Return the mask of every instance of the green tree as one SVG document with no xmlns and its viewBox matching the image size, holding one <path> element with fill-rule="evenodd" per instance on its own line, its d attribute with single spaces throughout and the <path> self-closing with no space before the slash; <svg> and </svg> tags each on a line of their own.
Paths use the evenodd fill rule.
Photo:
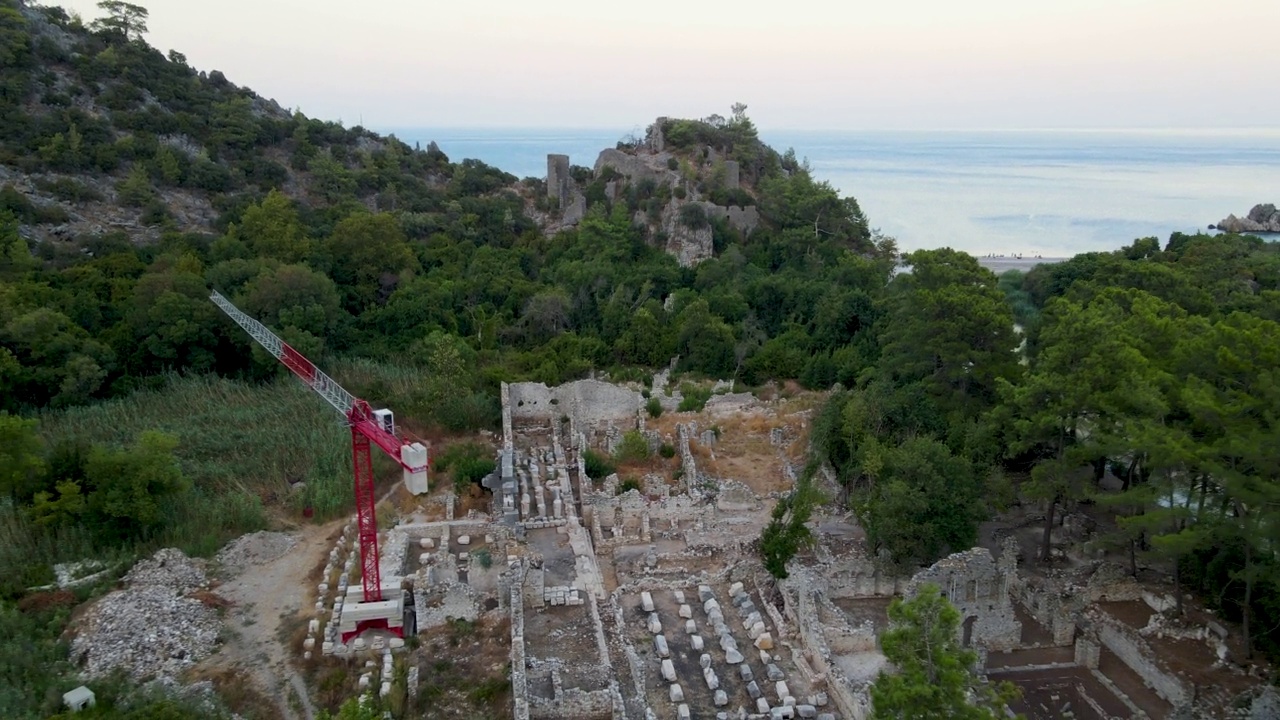
<svg viewBox="0 0 1280 720">
<path fill-rule="evenodd" d="M 882 450 L 875 463 L 878 467 L 878 477 L 871 489 L 854 502 L 857 514 L 873 547 L 887 550 L 894 561 L 906 565 L 926 565 L 951 552 L 971 547 L 976 543 L 978 523 L 987 518 L 982 502 L 982 487 L 966 457 L 953 455 L 945 445 L 933 439 L 917 437 L 909 439 L 899 446 Z"/>
<path fill-rule="evenodd" d="M 324 245 L 331 264 L 330 275 L 338 284 L 344 296 L 344 305 L 353 312 L 360 312 L 374 305 L 384 304 L 403 277 L 417 269 L 418 263 L 399 225 L 392 214 L 357 212 L 340 221 Z"/>
<path fill-rule="evenodd" d="M 32 255 L 26 241 L 20 236 L 18 221 L 9 210 L 0 210 L 0 279 L 18 279 L 38 266 L 37 260 Z"/>
<path fill-rule="evenodd" d="M 17 504 L 32 496 L 39 486 L 39 477 L 44 466 L 43 457 L 43 445 L 38 434 L 38 422 L 14 416 L 0 410 L 0 492 L 8 496 L 13 503 Z"/>
<path fill-rule="evenodd" d="M 1041 552 L 1042 560 L 1048 561 L 1055 508 L 1061 503 L 1082 498 L 1087 488 L 1086 481 L 1106 457 L 1120 455 L 1132 448 L 1131 434 L 1145 422 L 1164 413 L 1166 406 L 1159 390 L 1160 378 L 1149 354 L 1136 344 L 1132 315 L 1127 306 L 1151 297 L 1139 291 L 1109 290 L 1082 305 L 1067 298 L 1054 298 L 1045 308 L 1040 354 L 1033 360 L 1031 372 L 1020 386 L 1004 385 L 1005 403 L 1014 415 L 1015 451 L 1033 450 L 1042 456 L 1022 490 L 1029 497 L 1048 503 Z"/>
<path fill-rule="evenodd" d="M 999 288 L 994 274 L 979 265 L 975 259 L 964 253 L 947 249 L 915 251 L 906 257 L 912 271 L 898 276 L 892 285 L 879 369 L 899 384 L 922 381 L 944 410 L 974 415 L 996 404 L 998 380 L 1016 378 L 1020 372 L 1016 352 L 1019 341 L 1014 334 L 1012 310 Z"/>
<path fill-rule="evenodd" d="M 811 516 L 814 506 L 822 500 L 821 492 L 813 484 L 814 467 L 808 467 L 797 481 L 793 490 L 781 498 L 772 510 L 770 521 L 762 531 L 760 545 L 762 561 L 767 571 L 775 578 L 782 579 L 788 577 L 787 565 L 798 552 L 812 543 L 812 533 L 806 524 Z"/>
<path fill-rule="evenodd" d="M 126 40 L 141 40 L 142 36 L 148 32 L 147 22 L 150 12 L 144 7 L 119 0 L 103 0 L 97 5 L 107 15 L 94 21 L 91 26 L 93 30 L 110 34 L 118 34 Z"/>
<path fill-rule="evenodd" d="M 293 203 L 289 198 L 278 190 L 271 190 L 261 202 L 253 204 L 245 210 L 237 227 L 239 239 L 247 244 L 255 256 L 273 258 L 288 263 L 296 263 L 308 260 L 312 252 L 312 243 L 306 236 Z"/>
<path fill-rule="evenodd" d="M 90 452 L 85 469 L 88 490 L 87 509 L 91 526 L 105 537 L 124 539 L 149 536 L 164 525 L 166 505 L 189 488 L 174 454 L 179 442 L 175 436 L 148 430 L 142 433 L 134 445 L 126 449 L 95 448 Z"/>
<path fill-rule="evenodd" d="M 940 593 L 937 586 L 927 584 L 920 587 L 915 597 L 907 600 L 894 599 L 887 610 L 892 626 L 879 637 L 883 652 L 896 671 L 883 671 L 871 688 L 874 720 L 1004 720 L 1006 706 L 1018 696 L 1018 690 L 1010 683 L 989 684 L 973 670 L 977 657 L 974 652 L 961 648 L 958 641 L 959 613 Z"/>
</svg>

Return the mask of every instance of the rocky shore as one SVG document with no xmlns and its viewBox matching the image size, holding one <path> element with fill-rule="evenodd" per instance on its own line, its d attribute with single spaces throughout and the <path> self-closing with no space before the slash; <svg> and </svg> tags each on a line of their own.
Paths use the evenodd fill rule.
<svg viewBox="0 0 1280 720">
<path fill-rule="evenodd" d="M 1223 232 L 1236 233 L 1280 233 L 1280 212 L 1274 204 L 1259 204 L 1254 206 L 1245 218 L 1239 218 L 1232 214 L 1215 225 L 1209 225 L 1210 229 L 1216 229 Z"/>
</svg>

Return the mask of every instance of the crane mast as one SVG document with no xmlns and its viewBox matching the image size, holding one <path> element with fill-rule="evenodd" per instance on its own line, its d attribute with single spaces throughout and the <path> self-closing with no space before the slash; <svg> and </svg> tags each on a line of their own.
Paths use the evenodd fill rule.
<svg viewBox="0 0 1280 720">
<path fill-rule="evenodd" d="M 370 447 L 374 444 L 404 468 L 406 480 L 426 491 L 427 452 L 423 445 L 402 440 L 395 433 L 391 413 L 385 410 L 373 411 L 369 403 L 354 396 L 260 322 L 241 311 L 217 291 L 212 291 L 210 299 L 259 344 L 346 418 L 352 434 L 353 466 L 362 577 L 363 603 L 379 603 L 383 598 L 379 562 L 374 482 Z M 366 620 L 350 635 L 369 627 L 387 627 L 395 632 L 396 627 L 388 627 L 385 619 L 380 623 Z"/>
</svg>

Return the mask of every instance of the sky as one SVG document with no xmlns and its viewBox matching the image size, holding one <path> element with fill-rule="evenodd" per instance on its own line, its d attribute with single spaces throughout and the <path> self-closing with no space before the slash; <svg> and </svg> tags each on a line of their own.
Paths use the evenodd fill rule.
<svg viewBox="0 0 1280 720">
<path fill-rule="evenodd" d="M 1278 127 L 1280 93 L 1275 92 L 1280 56 L 1271 41 L 1280 22 L 1280 3 L 1275 0 L 812 0 L 647 0 L 628 4 L 603 0 L 360 0 L 142 0 L 150 14 L 148 42 L 163 51 L 178 49 L 199 70 L 221 70 L 233 81 L 310 116 L 372 127 L 635 127 L 658 116 L 703 117 L 742 101 L 758 127 L 802 130 Z M 45 0 L 91 19 L 99 15 L 95 0 Z"/>
</svg>

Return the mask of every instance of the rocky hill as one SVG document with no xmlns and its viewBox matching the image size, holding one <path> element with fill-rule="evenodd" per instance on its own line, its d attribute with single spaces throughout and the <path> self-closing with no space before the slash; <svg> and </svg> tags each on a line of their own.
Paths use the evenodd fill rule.
<svg viewBox="0 0 1280 720">
<path fill-rule="evenodd" d="M 659 118 L 649 126 L 643 139 L 629 139 L 601 151 L 590 168 L 572 165 L 567 155 L 549 154 L 544 197 L 536 198 L 529 212 L 551 233 L 577 225 L 592 205 L 623 206 L 634 227 L 642 228 L 651 243 L 674 256 L 682 266 L 691 266 L 714 256 L 729 243 L 747 241 L 763 222 L 777 228 L 786 224 L 788 185 L 795 180 L 816 187 L 792 151 L 783 155 L 761 142 L 751 121 L 745 116 L 745 105 L 735 105 L 730 118 L 715 115 L 699 120 Z M 825 194 L 816 205 L 812 232 L 859 250 L 871 250 L 868 224 L 853 198 L 841 199 L 825 185 Z"/>
<path fill-rule="evenodd" d="M 207 233 L 224 230 L 248 204 L 275 189 L 304 205 L 321 209 L 355 201 L 369 208 L 422 212 L 438 211 L 448 195 L 482 195 L 510 186 L 516 178 L 472 162 L 460 172 L 434 144 L 425 151 L 360 128 L 307 118 L 228 80 L 221 72 L 196 70 L 176 50 L 164 55 L 140 37 L 97 24 L 91 27 L 57 7 L 36 6 L 23 0 L 0 0 L 0 207 L 16 214 L 28 240 L 66 240 L 123 230 L 134 242 L 159 239 L 164 232 Z"/>
<path fill-rule="evenodd" d="M 1239 218 L 1232 214 L 1218 223 L 1215 229 L 1230 233 L 1280 233 L 1280 212 L 1274 204 L 1259 204 L 1254 206 L 1244 218 Z"/>
</svg>

